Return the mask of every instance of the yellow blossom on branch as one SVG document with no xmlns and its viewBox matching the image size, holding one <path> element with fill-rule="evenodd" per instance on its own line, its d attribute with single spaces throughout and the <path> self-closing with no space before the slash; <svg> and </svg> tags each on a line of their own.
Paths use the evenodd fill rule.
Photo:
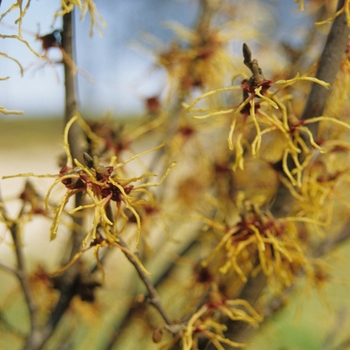
<svg viewBox="0 0 350 350">
<path fill-rule="evenodd" d="M 68 136 L 68 132 L 73 123 L 78 120 L 83 123 L 82 119 L 77 115 L 67 123 L 64 134 L 64 145 L 67 155 L 67 164 L 60 171 L 58 175 L 46 175 L 22 174 L 4 177 L 7 178 L 21 176 L 52 177 L 56 178 L 46 194 L 45 203 L 46 210 L 50 209 L 49 200 L 50 196 L 53 190 L 57 185 L 62 184 L 66 187 L 67 191 L 63 196 L 60 203 L 54 210 L 54 217 L 50 232 L 50 236 L 51 240 L 55 239 L 60 221 L 69 199 L 78 193 L 83 193 L 85 204 L 71 210 L 68 214 L 74 214 L 84 210 L 93 211 L 93 218 L 92 227 L 83 241 L 83 246 L 87 245 L 89 241 L 94 241 L 98 236 L 98 229 L 101 228 L 104 238 L 109 242 L 118 242 L 118 237 L 124 230 L 129 219 L 124 210 L 129 210 L 135 218 L 137 224 L 136 245 L 138 246 L 140 240 L 141 228 L 141 220 L 136 208 L 140 205 L 147 203 L 149 198 L 151 203 L 153 203 L 152 195 L 146 188 L 160 185 L 166 178 L 175 163 L 172 163 L 168 169 L 159 181 L 155 183 L 148 182 L 140 183 L 143 180 L 156 175 L 150 173 L 146 173 L 136 177 L 129 178 L 125 178 L 118 175 L 118 169 L 139 157 L 143 155 L 158 150 L 166 144 L 164 143 L 152 149 L 137 154 L 122 162 L 117 162 L 116 157 L 112 158 L 110 165 L 106 166 L 100 164 L 98 157 L 84 153 L 84 158 L 85 164 L 80 163 L 76 158 L 73 162 L 69 149 Z M 108 210 L 116 211 L 109 214 Z"/>
<path fill-rule="evenodd" d="M 218 350 L 224 350 L 223 343 L 232 347 L 244 348 L 250 345 L 249 344 L 236 342 L 225 337 L 224 333 L 227 329 L 226 325 L 220 323 L 220 317 L 227 317 L 233 321 L 242 321 L 257 327 L 258 325 L 263 319 L 246 300 L 239 299 L 231 300 L 225 300 L 219 296 L 217 292 L 211 292 L 211 300 L 199 308 L 190 318 L 184 327 L 182 335 L 183 350 L 197 349 L 197 341 L 199 336 L 203 336 L 209 340 Z"/>
<path fill-rule="evenodd" d="M 0 106 L 0 113 L 8 115 L 11 114 L 22 115 L 23 113 L 22 111 L 14 110 L 9 110 L 2 106 Z"/>
<path fill-rule="evenodd" d="M 303 251 L 301 243 L 298 238 L 297 233 L 293 225 L 294 222 L 301 222 L 305 221 L 312 224 L 321 224 L 313 219 L 298 217 L 289 217 L 282 219 L 276 219 L 268 212 L 262 212 L 257 206 L 246 204 L 241 209 L 240 220 L 233 226 L 227 227 L 223 224 L 204 218 L 200 218 L 209 226 L 224 233 L 218 243 L 209 256 L 201 263 L 204 267 L 208 266 L 211 261 L 215 258 L 219 260 L 221 264 L 219 271 L 225 275 L 229 270 L 234 271 L 243 282 L 247 282 L 247 276 L 254 270 L 262 270 L 265 275 L 272 280 L 277 279 L 282 286 L 289 286 L 293 281 L 295 277 L 295 273 L 299 268 L 308 266 L 308 261 Z M 256 256 L 258 262 L 257 266 L 252 266 L 252 256 Z"/>
<path fill-rule="evenodd" d="M 241 32 L 246 39 L 259 36 L 261 33 L 252 26 L 242 27 L 242 21 L 238 21 L 234 20 L 226 23 L 224 25 L 215 23 L 215 19 L 212 15 L 212 10 L 207 13 L 204 11 L 198 24 L 194 29 L 185 27 L 182 25 L 173 21 L 165 23 L 167 27 L 174 31 L 175 37 L 173 41 L 167 47 L 158 40 L 150 35 L 145 36 L 145 42 L 156 48 L 156 54 L 152 53 L 157 65 L 165 69 L 170 84 L 169 91 L 169 97 L 176 91 L 181 93 L 186 93 L 196 89 L 212 89 L 217 88 L 223 85 L 227 79 L 227 71 L 232 71 L 236 65 L 236 60 L 228 51 L 229 42 L 237 37 L 237 32 Z M 210 4 L 213 8 L 218 7 L 219 3 L 215 4 Z"/>
<path fill-rule="evenodd" d="M 80 0 L 61 0 L 61 7 L 57 10 L 55 14 L 55 18 L 62 16 L 73 11 L 74 8 L 77 7 L 81 13 L 80 19 L 83 20 L 86 14 L 89 13 L 91 25 L 90 26 L 90 35 L 93 36 L 93 31 L 96 26 L 101 36 L 103 35 L 103 28 L 108 27 L 105 21 L 98 11 L 95 2 L 92 0 L 83 0 L 83 2 Z"/>
<path fill-rule="evenodd" d="M 296 83 L 307 81 L 321 85 L 325 88 L 329 88 L 329 84 L 313 77 L 302 76 L 298 73 L 293 79 L 273 81 L 265 79 L 256 59 L 252 60 L 249 48 L 244 44 L 243 49 L 245 60 L 244 62 L 254 74 L 248 79 L 243 79 L 240 85 L 225 87 L 207 92 L 198 97 L 190 104 L 183 103 L 183 107 L 197 119 L 204 119 L 227 114 L 232 120 L 228 134 L 228 141 L 229 149 L 235 151 L 235 158 L 232 169 L 244 169 L 244 150 L 250 147 L 252 156 L 257 157 L 263 141 L 262 136 L 274 131 L 282 134 L 284 141 L 284 151 L 281 159 L 284 171 L 293 186 L 301 186 L 302 172 L 310 160 L 312 148 L 324 153 L 307 126 L 311 123 L 328 122 L 350 129 L 350 125 L 338 119 L 324 115 L 305 120 L 301 120 L 294 115 L 292 107 L 293 95 L 288 94 L 288 89 Z M 210 96 L 218 93 L 241 90 L 243 94 L 243 101 L 235 106 L 214 106 L 195 108 L 196 104 Z M 247 133 L 251 133 L 252 125 L 256 135 L 250 145 L 246 138 Z M 294 163 L 294 168 L 290 170 L 288 162 L 290 157 Z"/>
<path fill-rule="evenodd" d="M 316 22 L 315 25 L 320 26 L 324 24 L 330 23 L 334 21 L 337 17 L 343 13 L 345 13 L 347 22 L 348 22 L 348 27 L 350 24 L 350 0 L 344 0 L 343 6 L 337 11 L 336 11 L 334 15 L 327 19 L 322 21 Z"/>
<path fill-rule="evenodd" d="M 96 27 L 102 37 L 103 35 L 103 28 L 107 28 L 107 24 L 103 18 L 99 13 L 95 4 L 94 1 L 90 0 L 84 0 L 83 3 L 83 7 L 81 10 L 81 20 L 83 20 L 87 12 L 88 13 L 89 13 L 91 25 L 90 23 L 90 37 L 91 35 L 92 37 L 94 28 Z"/>
<path fill-rule="evenodd" d="M 302 12 L 304 9 L 304 0 L 295 0 L 295 2 L 299 3 L 299 8 Z"/>
</svg>

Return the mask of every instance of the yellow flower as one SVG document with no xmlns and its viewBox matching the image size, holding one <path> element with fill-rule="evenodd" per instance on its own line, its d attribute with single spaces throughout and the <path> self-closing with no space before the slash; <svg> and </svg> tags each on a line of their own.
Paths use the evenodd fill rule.
<svg viewBox="0 0 350 350">
<path fill-rule="evenodd" d="M 89 241 L 95 241 L 97 238 L 98 228 L 102 230 L 105 239 L 109 242 L 118 242 L 118 235 L 123 232 L 129 219 L 124 209 L 129 210 L 135 217 L 137 224 L 136 245 L 139 244 L 141 229 L 141 222 L 139 214 L 135 208 L 148 202 L 153 203 L 153 199 L 151 194 L 146 188 L 160 185 L 165 179 L 175 163 L 172 163 L 161 179 L 155 183 L 150 182 L 138 184 L 142 180 L 156 175 L 147 173 L 131 178 L 120 177 L 118 170 L 130 162 L 143 155 L 158 150 L 166 144 L 164 143 L 159 146 L 135 155 L 123 162 L 117 162 L 115 157 L 112 158 L 109 166 L 100 165 L 99 160 L 96 156 L 92 157 L 88 154 L 84 152 L 84 158 L 85 164 L 80 163 L 77 159 L 74 159 L 74 166 L 69 149 L 68 138 L 68 132 L 72 124 L 78 120 L 78 121 L 86 126 L 84 121 L 77 115 L 67 123 L 64 134 L 64 145 L 67 156 L 67 164 L 60 171 L 58 175 L 46 175 L 22 174 L 5 177 L 7 178 L 21 176 L 52 177 L 56 178 L 46 194 L 45 203 L 45 209 L 49 210 L 49 199 L 53 190 L 57 185 L 62 184 L 66 187 L 66 192 L 63 196 L 60 203 L 54 210 L 54 217 L 50 234 L 51 240 L 55 239 L 60 221 L 61 217 L 70 198 L 78 193 L 83 193 L 84 201 L 89 202 L 69 211 L 69 215 L 85 210 L 93 210 L 93 220 L 92 227 L 82 242 L 85 247 Z"/>
<path fill-rule="evenodd" d="M 176 22 L 168 22 L 166 26 L 175 32 L 176 37 L 168 47 L 164 47 L 159 41 L 149 35 L 144 39 L 153 46 L 156 46 L 156 54 L 151 53 L 155 60 L 157 65 L 165 69 L 168 77 L 169 85 L 169 97 L 173 96 L 176 91 L 180 92 L 180 96 L 189 92 L 193 91 L 194 88 L 205 89 L 214 89 L 223 85 L 227 79 L 227 71 L 232 71 L 236 65 L 235 60 L 228 50 L 229 41 L 236 36 L 237 31 L 243 31 L 240 22 L 234 21 L 225 24 L 225 26 L 215 27 L 211 23 L 212 19 L 210 14 L 205 13 L 202 20 L 195 29 L 187 28 Z M 259 35 L 258 31 L 246 28 L 244 32 L 245 36 L 250 36 Z M 207 16 L 207 20 L 203 19 Z"/>
<path fill-rule="evenodd" d="M 284 219 L 276 219 L 268 212 L 263 212 L 256 206 L 245 203 L 241 209 L 240 220 L 234 225 L 228 228 L 223 224 L 204 218 L 201 219 L 211 227 L 223 233 L 222 237 L 207 259 L 202 262 L 203 267 L 208 266 L 211 261 L 216 257 L 223 263 L 218 270 L 225 275 L 231 269 L 238 275 L 243 282 L 247 282 L 247 277 L 255 270 L 262 270 L 265 275 L 272 281 L 276 280 L 282 286 L 289 286 L 292 282 L 298 269 L 303 266 L 307 266 L 308 262 L 304 254 L 301 243 L 297 235 L 293 222 L 304 221 L 304 218 L 294 217 L 288 217 Z M 252 261 L 252 256 L 256 257 L 258 262 L 257 266 L 253 266 Z M 311 219 L 307 222 L 313 222 Z"/>
<path fill-rule="evenodd" d="M 316 22 L 315 24 L 319 26 L 325 24 L 332 22 L 340 15 L 343 13 L 345 13 L 348 24 L 349 26 L 350 24 L 350 1 L 348 0 L 344 0 L 344 4 L 343 5 L 334 15 L 327 19 L 322 21 Z"/>
<path fill-rule="evenodd" d="M 253 158 L 259 155 L 263 136 L 271 132 L 277 132 L 281 134 L 284 141 L 283 152 L 281 159 L 284 172 L 293 186 L 301 187 L 302 172 L 306 167 L 312 155 L 311 150 L 324 151 L 315 140 L 313 135 L 307 126 L 312 123 L 327 122 L 339 125 L 350 130 L 350 125 L 338 119 L 324 115 L 305 120 L 300 120 L 294 115 L 291 105 L 293 97 L 288 92 L 289 87 L 301 81 L 308 81 L 319 84 L 325 88 L 329 88 L 329 84 L 312 77 L 301 76 L 298 74 L 292 79 L 273 82 L 264 78 L 255 59 L 247 64 L 254 73 L 250 79 L 243 79 L 240 85 L 225 87 L 206 92 L 197 98 L 190 104 L 183 104 L 184 108 L 193 114 L 195 119 L 205 119 L 211 117 L 223 115 L 229 115 L 232 120 L 228 134 L 228 141 L 229 149 L 235 151 L 235 160 L 233 166 L 233 170 L 244 168 L 244 150 L 250 146 Z M 196 104 L 202 100 L 217 93 L 240 90 L 243 94 L 243 100 L 238 106 L 222 106 L 203 108 L 195 108 Z M 251 144 L 247 144 L 246 135 L 250 130 L 252 126 L 255 130 L 255 136 Z M 289 169 L 288 158 L 294 161 L 294 169 Z M 274 88 L 274 91 L 269 91 Z"/>
<path fill-rule="evenodd" d="M 197 349 L 197 341 L 199 336 L 203 336 L 209 340 L 218 350 L 224 350 L 223 343 L 232 347 L 236 347 L 243 348 L 249 346 L 249 344 L 236 342 L 229 339 L 225 338 L 224 333 L 227 329 L 226 325 L 220 323 L 220 317 L 227 317 L 234 321 L 243 321 L 257 327 L 262 318 L 247 301 L 239 299 L 231 300 L 225 300 L 216 292 L 214 287 L 214 292 L 211 293 L 210 300 L 202 306 L 201 306 L 199 310 L 193 314 L 184 327 L 182 336 L 183 350 Z"/>
</svg>

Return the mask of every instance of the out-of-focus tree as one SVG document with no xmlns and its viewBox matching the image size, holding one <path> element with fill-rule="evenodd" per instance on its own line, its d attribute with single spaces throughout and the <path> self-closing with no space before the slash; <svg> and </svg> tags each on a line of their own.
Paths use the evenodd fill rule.
<svg viewBox="0 0 350 350">
<path fill-rule="evenodd" d="M 145 114 L 136 122 L 122 126 L 119 120 L 103 119 L 85 120 L 79 111 L 74 80 L 80 69 L 74 61 L 74 28 L 71 14 L 76 11 L 91 18 L 91 30 L 102 29 L 105 23 L 92 0 L 62 0 L 55 17 L 62 17 L 63 28 L 38 37 L 42 44 L 44 55 L 37 54 L 24 38 L 22 22 L 30 8 L 30 2 L 15 1 L 12 5 L 2 4 L 1 20 L 11 12 L 18 11 L 17 34 L 0 35 L 2 39 L 19 41 L 48 64 L 63 64 L 65 81 L 64 150 L 56 175 L 43 175 L 30 173 L 14 175 L 26 179 L 17 199 L 18 209 L 14 214 L 5 200 L 1 200 L 2 244 L 12 246 L 15 264 L 1 259 L 0 268 L 18 280 L 18 285 L 1 304 L 2 346 L 28 349 L 72 348 L 124 349 L 128 348 L 197 349 L 234 349 L 248 346 L 254 329 L 264 334 L 263 324 L 282 308 L 300 280 L 317 289 L 331 278 L 322 258 L 349 237 L 349 202 L 347 196 L 349 173 L 348 69 L 349 3 L 343 0 L 299 2 L 299 8 L 315 24 L 295 47 L 264 34 L 272 20 L 272 8 L 262 1 L 198 0 L 198 20 L 191 29 L 173 22 L 167 24 L 176 34 L 171 43 L 160 45 L 158 39 L 148 35 L 144 44 L 153 50 L 155 67 L 166 72 L 165 88 L 159 96 L 149 95 L 145 101 Z M 61 234 L 70 237 L 57 246 L 61 258 L 52 271 L 44 258 L 40 267 L 30 270 L 24 248 L 27 223 L 43 217 L 51 221 L 51 229 L 45 234 L 54 242 Z M 20 322 L 11 323 L 13 302 L 27 311 Z M 32 180 L 36 177 L 49 177 L 53 183 L 45 191 Z M 61 51 L 61 62 L 52 62 L 47 54 L 53 46 Z M 2 58 L 12 60 L 21 67 L 20 59 L 1 53 Z M 243 48 L 239 54 L 231 51 L 233 41 Z M 5 105 L 0 111 L 5 116 L 21 112 L 7 110 Z M 251 21 L 252 13 L 259 13 L 259 20 Z M 335 348 L 330 334 L 327 345 Z M 13 297 L 20 290 L 21 302 Z M 350 341 L 345 338 L 339 348 Z M 318 43 L 324 37 L 323 49 Z M 9 175 L 1 182 L 11 181 Z"/>
</svg>

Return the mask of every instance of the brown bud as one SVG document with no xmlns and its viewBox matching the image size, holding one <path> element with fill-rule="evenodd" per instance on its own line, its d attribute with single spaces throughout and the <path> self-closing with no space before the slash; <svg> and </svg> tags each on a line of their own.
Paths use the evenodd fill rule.
<svg viewBox="0 0 350 350">
<path fill-rule="evenodd" d="M 153 332 L 152 339 L 154 343 L 158 343 L 162 340 L 163 332 L 163 326 L 158 326 L 160 327 L 155 328 Z"/>
</svg>

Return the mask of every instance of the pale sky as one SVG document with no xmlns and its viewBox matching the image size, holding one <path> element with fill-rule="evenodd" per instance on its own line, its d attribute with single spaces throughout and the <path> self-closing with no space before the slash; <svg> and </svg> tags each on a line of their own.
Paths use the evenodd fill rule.
<svg viewBox="0 0 350 350">
<path fill-rule="evenodd" d="M 163 76 L 161 70 L 152 70 L 152 59 L 142 52 L 134 48 L 136 42 L 143 42 L 140 38 L 142 31 L 150 32 L 165 41 L 173 35 L 172 31 L 163 28 L 164 20 L 176 20 L 190 27 L 196 19 L 197 2 L 193 0 L 121 0 L 108 2 L 96 0 L 97 7 L 108 24 L 102 39 L 96 31 L 94 37 L 89 36 L 89 20 L 88 15 L 82 23 L 76 15 L 77 44 L 77 61 L 82 73 L 78 75 L 78 90 L 81 109 L 97 116 L 110 112 L 114 115 L 119 115 L 143 112 L 143 99 L 161 92 L 163 88 L 161 81 Z M 0 56 L 0 78 L 11 76 L 7 81 L 0 81 L 0 106 L 4 106 L 8 109 L 23 110 L 26 116 L 36 116 L 41 117 L 62 115 L 64 103 L 63 90 L 63 66 L 46 64 L 30 52 L 26 46 L 15 39 L 0 39 L 0 51 L 8 54 L 20 61 L 25 71 L 21 78 L 19 67 L 12 61 Z M 53 26 L 53 15 L 60 5 L 60 0 L 37 0 L 31 2 L 29 10 L 23 21 L 23 36 L 38 52 L 42 53 L 40 41 L 35 41 L 35 34 L 39 33 L 40 22 L 40 35 L 44 35 L 62 27 L 59 18 Z M 0 21 L 0 34 L 15 34 L 14 24 L 19 12 L 15 10 Z M 298 7 L 293 1 L 271 1 L 274 5 L 278 5 L 286 13 L 282 17 L 282 23 L 286 19 L 284 25 L 287 23 L 291 9 L 296 12 Z M 60 59 L 59 49 L 51 49 L 48 56 L 52 59 Z M 12 1 L 2 1 L 0 15 L 7 10 Z M 91 77 L 91 82 L 85 76 L 87 71 Z"/>
<path fill-rule="evenodd" d="M 125 113 L 139 113 L 143 111 L 143 98 L 159 93 L 162 88 L 159 82 L 160 71 L 152 73 L 152 59 L 145 54 L 133 48 L 143 30 L 156 32 L 163 36 L 168 34 L 160 30 L 162 23 L 166 18 L 180 20 L 189 26 L 195 17 L 195 3 L 175 1 L 144 0 L 120 1 L 101 4 L 99 11 L 108 24 L 102 39 L 96 30 L 93 37 L 89 36 L 90 23 L 88 15 L 82 23 L 79 19 L 79 13 L 76 13 L 77 46 L 77 59 L 81 72 L 78 76 L 78 89 L 81 109 L 104 115 L 108 110 L 118 115 Z M 10 76 L 9 80 L 0 82 L 0 105 L 12 110 L 23 110 L 26 116 L 60 116 L 63 112 L 63 68 L 61 64 L 49 65 L 31 53 L 25 45 L 13 39 L 0 39 L 0 52 L 4 52 L 20 61 L 25 71 L 22 78 L 19 68 L 13 61 L 0 56 L 0 78 Z M 48 1 L 40 0 L 31 2 L 28 12 L 23 21 L 23 36 L 37 52 L 42 53 L 41 42 L 34 40 L 40 24 L 40 35 L 44 35 L 62 27 L 60 17 L 53 26 L 53 16 L 61 1 Z M 13 11 L 0 22 L 0 34 L 17 34 L 14 30 L 14 22 L 18 16 L 18 11 Z M 49 58 L 60 59 L 60 53 L 57 48 L 49 49 Z M 0 7 L 0 15 L 8 9 L 6 0 Z M 193 11 L 185 11 L 185 16 L 178 10 L 184 6 Z M 146 7 L 153 3 L 154 9 Z M 96 1 L 97 6 L 102 1 Z"/>
</svg>

